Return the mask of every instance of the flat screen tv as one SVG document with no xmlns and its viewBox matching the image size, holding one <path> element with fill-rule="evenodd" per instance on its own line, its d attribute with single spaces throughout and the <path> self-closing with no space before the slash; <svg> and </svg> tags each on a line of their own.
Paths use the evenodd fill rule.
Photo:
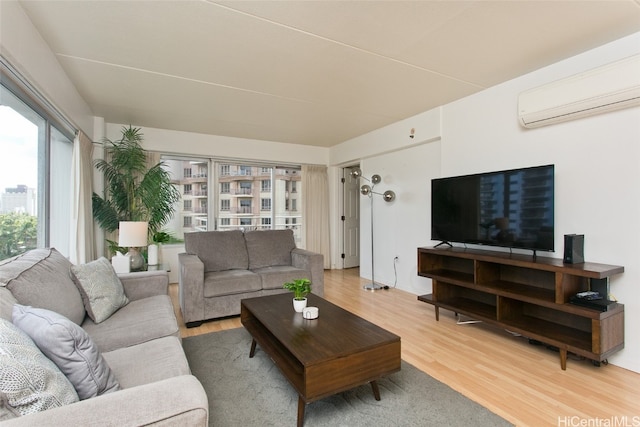
<svg viewBox="0 0 640 427">
<path fill-rule="evenodd" d="M 525 249 L 536 251 L 554 251 L 554 165 L 541 166 L 452 177 L 433 179 L 431 183 L 431 239 L 450 244 L 454 242 L 468 244 L 476 244 Z"/>
</svg>

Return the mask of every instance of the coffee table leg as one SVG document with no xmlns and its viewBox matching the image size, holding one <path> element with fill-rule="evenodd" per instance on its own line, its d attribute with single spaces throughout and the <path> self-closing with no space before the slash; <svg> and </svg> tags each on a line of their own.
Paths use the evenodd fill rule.
<svg viewBox="0 0 640 427">
<path fill-rule="evenodd" d="M 302 397 L 300 396 L 299 395 L 298 408 L 298 414 L 297 425 L 298 427 L 302 427 L 304 423 L 304 417 L 306 404 Z"/>
<path fill-rule="evenodd" d="M 250 358 L 252 358 L 254 356 L 256 348 L 256 343 L 255 339 L 252 339 L 251 347 L 250 352 Z"/>
<path fill-rule="evenodd" d="M 381 401 L 379 389 L 377 382 L 376 380 L 370 382 L 374 396 L 377 401 Z"/>
</svg>

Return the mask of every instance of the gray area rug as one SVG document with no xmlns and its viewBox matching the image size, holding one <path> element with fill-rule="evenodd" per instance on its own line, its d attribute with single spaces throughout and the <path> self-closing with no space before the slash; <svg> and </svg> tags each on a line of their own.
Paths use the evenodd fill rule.
<svg viewBox="0 0 640 427">
<path fill-rule="evenodd" d="M 258 348 L 254 358 L 249 358 L 251 337 L 244 327 L 183 339 L 183 345 L 193 373 L 202 383 L 208 396 L 210 412 L 210 426 L 222 427 L 233 426 L 296 426 L 298 396 L 268 356 Z M 307 405 L 304 426 L 309 427 L 324 426 L 328 427 L 349 426 L 504 426 L 511 425 L 495 414 L 402 360 L 401 371 L 378 381 L 381 395 L 381 401 L 375 401 L 370 384 L 364 385 Z"/>
</svg>

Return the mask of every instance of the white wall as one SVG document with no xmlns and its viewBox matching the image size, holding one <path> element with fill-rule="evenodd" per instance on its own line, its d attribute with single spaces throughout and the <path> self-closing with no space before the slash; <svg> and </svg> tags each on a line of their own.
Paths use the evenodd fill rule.
<svg viewBox="0 0 640 427">
<path fill-rule="evenodd" d="M 329 159 L 329 148 L 300 145 L 212 135 L 152 128 L 142 127 L 143 139 L 143 147 L 147 150 L 198 156 L 267 161 L 295 164 L 327 164 Z M 106 137 L 112 140 L 120 139 L 123 126 L 128 127 L 129 125 L 107 123 L 106 128 Z"/>
<path fill-rule="evenodd" d="M 632 108 L 536 129 L 523 129 L 517 121 L 517 96 L 522 91 L 609 63 L 640 52 L 640 33 L 630 36 L 444 106 L 441 111 L 441 129 L 432 128 L 431 136 L 436 140 L 439 129 L 440 141 L 402 150 L 390 151 L 383 148 L 390 137 L 403 138 L 404 127 L 398 123 L 344 143 L 332 150 L 333 165 L 360 161 L 365 174 L 382 171 L 383 184 L 397 192 L 398 200 L 394 206 L 376 206 L 374 223 L 376 228 L 376 280 L 391 285 L 394 277 L 392 259 L 399 254 L 398 287 L 417 294 L 430 288 L 429 280 L 416 277 L 416 247 L 434 244 L 429 239 L 429 180 L 435 176 L 446 176 L 555 163 L 555 242 L 556 252 L 547 256 L 562 257 L 564 233 L 585 234 L 585 257 L 587 261 L 623 265 L 626 272 L 611 280 L 611 291 L 625 306 L 625 349 L 610 358 L 611 363 L 640 372 L 640 244 L 640 107 Z M 367 250 L 362 250 L 362 275 L 366 278 L 369 271 Z M 368 228 L 367 203 L 362 198 L 362 230 Z M 368 235 L 362 232 L 362 248 L 368 248 Z M 364 159 L 354 158 L 357 152 L 367 153 Z"/>
<path fill-rule="evenodd" d="M 428 244 L 430 240 L 430 179 L 440 176 L 440 157 L 441 143 L 436 141 L 382 155 L 361 161 L 361 168 L 367 178 L 376 173 L 381 175 L 382 183 L 375 186 L 375 191 L 381 193 L 387 190 L 393 190 L 396 194 L 396 199 L 388 204 L 377 194 L 371 198 L 361 197 L 360 213 L 361 217 L 361 252 L 360 273 L 362 277 L 371 278 L 371 207 L 373 203 L 374 225 L 374 261 L 375 281 L 386 285 L 393 286 L 418 294 L 431 293 L 430 281 L 417 276 L 417 263 L 416 248 Z M 397 255 L 398 259 L 394 269 L 394 259 Z"/>
<path fill-rule="evenodd" d="M 11 65 L 18 69 L 40 93 L 56 106 L 72 123 L 93 139 L 93 115 L 89 107 L 82 98 L 65 73 L 53 53 L 37 31 L 20 5 L 17 1 L 0 1 L 0 53 L 10 61 Z"/>
</svg>

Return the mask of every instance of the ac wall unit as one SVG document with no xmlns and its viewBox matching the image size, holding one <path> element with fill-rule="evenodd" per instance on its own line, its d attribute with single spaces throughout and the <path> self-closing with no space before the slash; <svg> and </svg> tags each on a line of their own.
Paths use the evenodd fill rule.
<svg viewBox="0 0 640 427">
<path fill-rule="evenodd" d="M 519 119 L 521 124 L 527 128 L 534 128 L 624 108 L 640 105 L 640 55 L 635 55 L 619 61 L 536 88 L 520 93 L 518 103 Z"/>
</svg>

